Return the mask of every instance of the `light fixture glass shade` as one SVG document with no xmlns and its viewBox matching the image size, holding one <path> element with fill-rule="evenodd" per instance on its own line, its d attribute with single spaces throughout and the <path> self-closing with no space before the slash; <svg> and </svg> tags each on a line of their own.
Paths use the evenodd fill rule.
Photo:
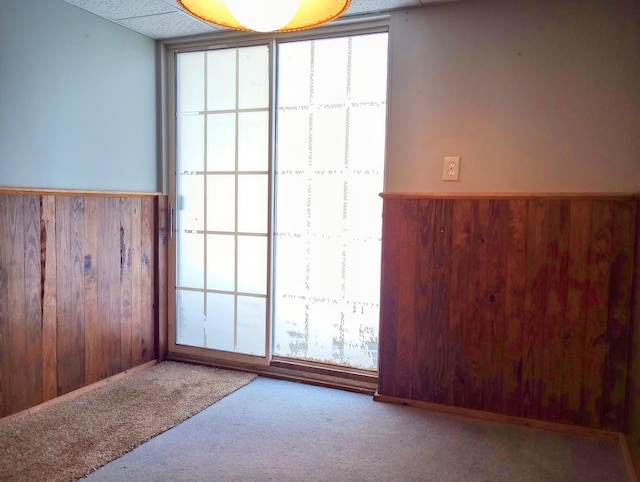
<svg viewBox="0 0 640 482">
<path fill-rule="evenodd" d="M 225 27 L 240 30 L 281 32 L 294 31 L 308 29 L 336 19 L 345 12 L 350 5 L 351 0 L 177 0 L 180 5 L 188 12 L 201 19 Z M 290 12 L 285 5 L 291 3 L 300 4 L 288 20 L 286 18 Z M 279 20 L 268 20 L 274 12 L 278 12 L 284 5 L 283 13 Z M 248 8 L 240 6 L 241 3 L 249 4 Z M 257 22 L 250 19 L 258 18 Z M 294 8 L 289 4 L 288 9 Z"/>
<path fill-rule="evenodd" d="M 251 30 L 262 32 L 268 32 L 275 31 L 282 28 L 289 23 L 299 9 L 301 0 L 275 0 L 271 1 L 257 0 L 226 0 L 229 9 L 233 16 L 242 24 Z"/>
</svg>

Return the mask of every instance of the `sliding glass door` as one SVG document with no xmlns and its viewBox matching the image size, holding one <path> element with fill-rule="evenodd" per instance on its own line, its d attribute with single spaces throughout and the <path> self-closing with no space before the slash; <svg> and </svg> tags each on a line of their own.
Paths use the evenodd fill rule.
<svg viewBox="0 0 640 482">
<path fill-rule="evenodd" d="M 278 45 L 276 178 L 274 317 L 274 356 L 375 370 L 377 366 L 381 229 L 381 200 L 378 195 L 383 189 L 386 106 L 387 33 L 282 43 Z"/>
<path fill-rule="evenodd" d="M 270 41 L 263 44 L 179 49 L 173 54 L 175 87 L 175 170 L 174 195 L 176 211 L 175 256 L 175 325 L 170 351 L 268 364 L 273 357 L 374 370 L 377 366 L 381 216 L 382 204 L 378 195 L 383 189 L 386 108 L 387 32 L 314 39 Z"/>
<path fill-rule="evenodd" d="M 269 144 L 270 123 L 269 94 L 269 45 L 252 46 L 180 53 L 176 55 L 176 180 L 176 311 L 175 344 L 264 357 L 267 353 L 267 308 L 269 237 Z"/>
</svg>

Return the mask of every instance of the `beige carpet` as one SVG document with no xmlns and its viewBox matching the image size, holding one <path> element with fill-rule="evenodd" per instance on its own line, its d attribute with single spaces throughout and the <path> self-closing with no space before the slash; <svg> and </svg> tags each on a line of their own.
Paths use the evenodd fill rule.
<svg viewBox="0 0 640 482">
<path fill-rule="evenodd" d="M 95 389 L 76 398 L 45 408 L 0 426 L 0 480 L 21 481 L 44 481 L 75 480 L 136 447 L 156 435 L 176 425 L 253 380 L 255 375 L 247 373 L 173 362 L 164 362 Z"/>
</svg>

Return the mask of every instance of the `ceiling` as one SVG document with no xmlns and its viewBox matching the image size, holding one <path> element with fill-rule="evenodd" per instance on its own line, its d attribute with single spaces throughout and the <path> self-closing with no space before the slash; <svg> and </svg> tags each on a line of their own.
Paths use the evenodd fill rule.
<svg viewBox="0 0 640 482">
<path fill-rule="evenodd" d="M 154 39 L 162 39 L 217 32 L 225 29 L 200 20 L 185 12 L 176 0 L 64 0 L 68 3 Z M 344 15 L 348 16 L 382 12 L 397 9 L 421 6 L 432 3 L 437 3 L 444 0 L 352 0 L 351 6 Z"/>
</svg>

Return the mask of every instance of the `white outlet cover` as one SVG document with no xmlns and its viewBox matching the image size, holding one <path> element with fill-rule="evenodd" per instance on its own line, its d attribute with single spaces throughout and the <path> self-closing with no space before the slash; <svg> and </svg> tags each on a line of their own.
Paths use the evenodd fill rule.
<svg viewBox="0 0 640 482">
<path fill-rule="evenodd" d="M 442 179 L 445 181 L 459 181 L 460 164 L 461 158 L 457 157 L 448 156 L 444 157 L 443 168 L 443 175 Z"/>
</svg>

